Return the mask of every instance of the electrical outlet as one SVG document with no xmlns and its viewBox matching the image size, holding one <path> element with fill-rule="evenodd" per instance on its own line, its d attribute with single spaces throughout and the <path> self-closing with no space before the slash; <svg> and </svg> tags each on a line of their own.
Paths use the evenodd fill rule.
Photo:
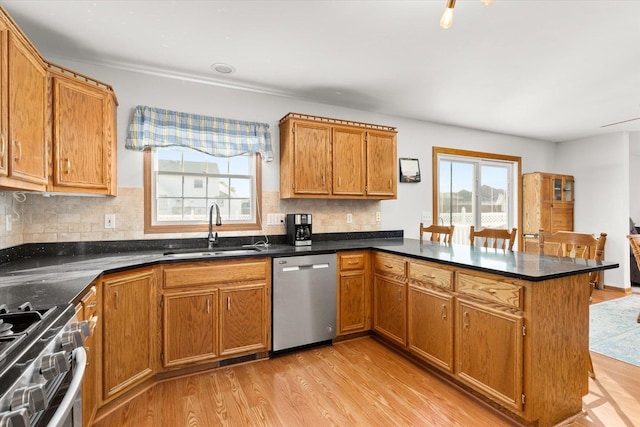
<svg viewBox="0 0 640 427">
<path fill-rule="evenodd" d="M 283 225 L 284 227 L 285 219 L 285 214 L 279 213 L 277 214 L 276 215 L 276 224 L 279 225 Z"/>
<path fill-rule="evenodd" d="M 6 230 L 7 232 L 12 230 L 12 216 L 11 214 L 7 214 L 6 217 Z"/>
<path fill-rule="evenodd" d="M 353 222 L 353 218 L 351 213 L 348 213 L 346 217 L 346 221 L 349 225 L 350 224 Z"/>
<path fill-rule="evenodd" d="M 267 214 L 267 225 L 274 225 L 275 223 L 275 214 Z"/>
<path fill-rule="evenodd" d="M 116 218 L 115 214 L 105 214 L 104 219 L 104 228 L 107 229 L 115 229 Z"/>
<path fill-rule="evenodd" d="M 381 220 L 381 213 L 380 211 L 376 211 L 375 216 L 375 220 L 376 222 L 380 222 Z"/>
</svg>

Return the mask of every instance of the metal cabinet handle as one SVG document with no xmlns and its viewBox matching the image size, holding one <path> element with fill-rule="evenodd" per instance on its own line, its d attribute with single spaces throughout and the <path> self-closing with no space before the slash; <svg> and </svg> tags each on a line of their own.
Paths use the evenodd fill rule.
<svg viewBox="0 0 640 427">
<path fill-rule="evenodd" d="M 338 186 L 340 187 L 342 182 L 341 177 L 338 177 Z"/>
<path fill-rule="evenodd" d="M 394 267 L 392 265 L 384 264 L 384 267 L 391 269 Z"/>
<path fill-rule="evenodd" d="M 487 289 L 486 289 L 483 287 L 479 287 L 478 290 L 492 294 L 496 294 L 497 292 L 496 290 L 491 288 Z"/>
<path fill-rule="evenodd" d="M 324 187 L 325 183 L 325 177 L 323 174 L 322 179 L 322 184 Z"/>
<path fill-rule="evenodd" d="M 3 157 L 4 157 L 6 149 L 6 140 L 4 134 L 0 136 L 0 158 Z"/>
<path fill-rule="evenodd" d="M 422 275 L 427 278 L 434 279 L 436 278 L 436 276 L 425 273 Z"/>
<path fill-rule="evenodd" d="M 210 299 L 207 299 L 206 312 L 208 315 L 210 312 Z"/>
<path fill-rule="evenodd" d="M 227 297 L 227 311 L 230 311 L 230 297 Z"/>
<path fill-rule="evenodd" d="M 442 319 L 445 320 L 447 319 L 447 308 L 446 304 L 442 304 L 441 309 L 441 311 Z"/>
<path fill-rule="evenodd" d="M 17 154 L 14 158 L 15 161 L 18 162 L 21 160 L 22 154 L 22 150 L 20 141 L 15 141 L 14 139 L 13 143 L 16 148 L 16 150 L 15 150 Z"/>
<path fill-rule="evenodd" d="M 389 182 L 389 189 L 392 189 L 392 179 L 390 179 Z"/>
<path fill-rule="evenodd" d="M 348 265 L 355 265 L 359 263 L 358 261 L 350 261 L 349 260 Z"/>
<path fill-rule="evenodd" d="M 66 158 L 64 162 L 65 168 L 63 168 L 63 173 L 65 174 L 69 174 L 70 172 L 71 166 L 71 162 L 69 158 Z"/>
<path fill-rule="evenodd" d="M 465 311 L 463 314 L 463 323 L 464 329 L 468 330 L 469 328 L 469 313 Z"/>
</svg>

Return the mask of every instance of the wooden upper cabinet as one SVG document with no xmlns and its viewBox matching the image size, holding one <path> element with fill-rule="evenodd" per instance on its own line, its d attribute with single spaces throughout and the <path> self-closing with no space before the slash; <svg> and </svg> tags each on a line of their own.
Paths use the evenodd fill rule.
<svg viewBox="0 0 640 427">
<path fill-rule="evenodd" d="M 348 195 L 365 196 L 366 145 L 365 139 L 366 135 L 364 130 L 356 128 L 336 127 L 333 130 L 333 194 L 342 195 Z"/>
<path fill-rule="evenodd" d="M 330 160 L 331 146 L 331 127 L 322 124 L 308 123 L 293 123 L 292 132 L 293 145 L 292 145 L 294 166 L 293 171 L 293 177 L 294 191 L 299 194 L 322 195 L 330 195 L 331 164 Z"/>
<path fill-rule="evenodd" d="M 371 196 L 379 196 L 382 198 L 396 198 L 397 192 L 397 177 L 396 144 L 396 135 L 385 132 L 379 132 L 371 131 L 367 133 L 367 194 Z"/>
<path fill-rule="evenodd" d="M 396 128 L 292 113 L 290 113 L 280 120 L 280 198 L 324 198 L 347 199 L 393 199 L 397 197 L 396 177 Z"/>
<path fill-rule="evenodd" d="M 90 193 L 115 195 L 115 156 L 116 152 L 115 135 L 116 106 L 112 91 L 108 89 L 63 73 L 50 70 L 51 80 L 53 89 L 52 100 L 53 128 L 53 171 L 50 190 L 54 191 Z"/>
<path fill-rule="evenodd" d="M 45 66 L 39 55 L 17 29 L 13 28 L 5 16 L 0 15 L 2 23 L 1 52 L 1 64 L 0 71 L 2 90 L 2 134 L 0 140 L 0 187 L 30 190 L 45 190 L 48 176 L 47 172 L 48 150 L 46 126 L 46 107 L 47 83 Z"/>
</svg>

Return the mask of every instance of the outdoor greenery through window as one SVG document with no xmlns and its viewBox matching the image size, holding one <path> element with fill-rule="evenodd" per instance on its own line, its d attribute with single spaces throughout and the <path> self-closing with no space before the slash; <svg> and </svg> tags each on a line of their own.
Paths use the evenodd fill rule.
<svg viewBox="0 0 640 427">
<path fill-rule="evenodd" d="M 193 231 L 201 229 L 208 225 L 209 209 L 215 201 L 219 206 L 224 228 L 251 229 L 257 224 L 258 186 L 257 181 L 260 155 L 247 154 L 230 157 L 217 157 L 184 147 L 172 147 L 150 149 L 149 171 L 151 188 L 149 196 L 150 201 L 147 205 L 151 215 L 150 228 L 159 231 L 158 226 L 170 226 L 173 232 L 178 227 L 185 231 Z M 190 230 L 183 227 L 193 225 Z"/>
<path fill-rule="evenodd" d="M 440 225 L 455 225 L 453 243 L 468 244 L 470 228 L 473 224 L 477 229 L 488 228 L 497 228 L 510 229 L 518 226 L 518 194 L 520 170 L 520 158 L 482 153 L 445 149 L 434 147 L 434 217 Z"/>
</svg>

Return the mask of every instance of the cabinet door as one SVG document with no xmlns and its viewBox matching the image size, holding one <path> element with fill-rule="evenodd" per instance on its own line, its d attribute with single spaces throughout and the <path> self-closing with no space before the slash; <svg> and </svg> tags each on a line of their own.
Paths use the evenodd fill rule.
<svg viewBox="0 0 640 427">
<path fill-rule="evenodd" d="M 270 317 L 270 304 L 268 288 L 267 284 L 257 284 L 225 288 L 220 291 L 220 323 L 221 327 L 220 338 L 220 354 L 224 356 L 239 353 L 249 353 L 259 351 L 267 351 L 269 347 Z"/>
<path fill-rule="evenodd" d="M 368 295 L 367 277 L 364 271 L 340 272 L 338 295 L 338 329 L 337 334 L 342 335 L 369 330 Z"/>
<path fill-rule="evenodd" d="M 374 288 L 373 327 L 375 331 L 394 341 L 403 346 L 406 346 L 406 284 L 389 279 L 375 274 L 374 279 Z"/>
<path fill-rule="evenodd" d="M 408 348 L 422 358 L 449 372 L 453 372 L 453 329 L 454 325 L 453 306 L 453 296 L 448 294 L 417 286 L 410 285 L 409 287 L 408 304 Z"/>
<path fill-rule="evenodd" d="M 396 198 L 397 172 L 396 143 L 395 134 L 391 134 L 380 132 L 375 132 L 369 131 L 367 135 L 367 195 L 372 196 L 381 196 L 385 198 Z"/>
<path fill-rule="evenodd" d="M 523 317 L 485 307 L 469 301 L 458 299 L 456 310 L 456 354 L 457 376 L 464 382 L 485 393 L 502 404 L 513 409 L 521 410 L 522 406 L 523 374 Z"/>
<path fill-rule="evenodd" d="M 98 292 L 96 287 L 93 287 L 81 301 L 83 314 L 79 320 L 84 320 L 88 322 L 92 333 L 85 339 L 84 346 L 87 356 L 85 372 L 82 385 L 82 410 L 83 426 L 88 426 L 92 423 L 98 404 L 98 380 L 96 344 L 100 338 L 98 323 L 99 321 L 99 314 L 97 310 L 99 302 L 98 299 Z"/>
<path fill-rule="evenodd" d="M 105 400 L 114 396 L 147 378 L 153 374 L 153 347 L 155 307 L 154 275 L 152 269 L 135 272 L 129 272 L 108 277 L 103 281 L 103 346 L 102 399 Z"/>
<path fill-rule="evenodd" d="M 332 146 L 333 160 L 333 194 L 338 195 L 347 195 L 364 196 L 365 192 L 365 163 L 366 159 L 365 144 L 365 131 L 357 128 L 345 128 L 337 127 L 333 129 L 333 142 Z"/>
<path fill-rule="evenodd" d="M 7 74 L 8 48 L 8 28 L 2 16 L 0 19 L 0 177 L 6 177 L 8 173 L 9 144 L 8 135 L 8 112 Z"/>
<path fill-rule="evenodd" d="M 71 77 L 54 75 L 53 81 L 53 118 L 54 122 L 53 145 L 53 185 L 62 189 L 77 188 L 104 194 L 108 193 L 110 160 L 110 133 L 107 122 L 111 118 L 109 93 L 98 87 L 89 86 L 75 81 Z"/>
<path fill-rule="evenodd" d="M 217 351 L 217 289 L 195 293 L 189 293 L 167 294 L 163 296 L 163 365 L 167 367 L 217 357 Z"/>
<path fill-rule="evenodd" d="M 47 146 L 45 129 L 46 117 L 46 74 L 44 66 L 36 56 L 13 33 L 9 32 L 8 63 L 9 119 L 9 133 L 8 137 L 10 146 L 9 177 L 28 183 L 26 188 L 44 190 L 47 182 Z"/>
<path fill-rule="evenodd" d="M 293 127 L 294 149 L 293 155 L 294 159 L 294 193 L 299 194 L 315 194 L 326 195 L 330 194 L 331 184 L 331 157 L 330 153 L 331 137 L 331 129 L 329 125 L 320 124 L 300 123 L 296 122 Z"/>
</svg>

